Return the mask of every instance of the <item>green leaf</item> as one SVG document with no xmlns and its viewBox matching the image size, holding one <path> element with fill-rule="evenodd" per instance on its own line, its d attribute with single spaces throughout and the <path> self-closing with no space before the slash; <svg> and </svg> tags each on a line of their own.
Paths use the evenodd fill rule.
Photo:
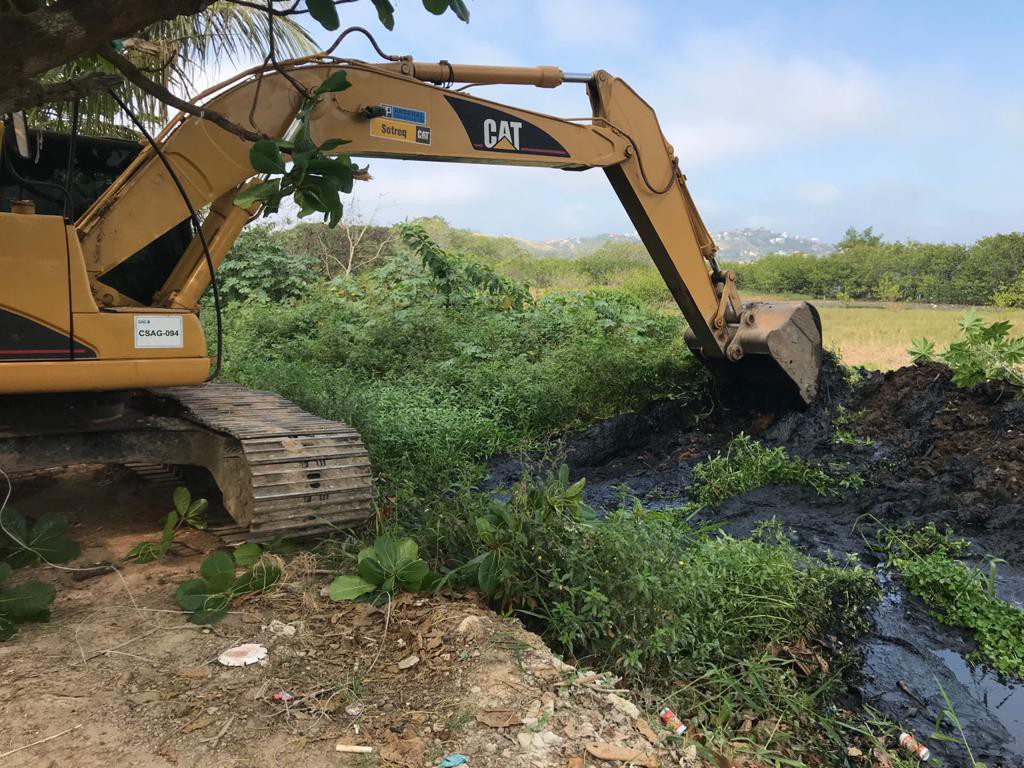
<svg viewBox="0 0 1024 768">
<path fill-rule="evenodd" d="M 32 580 L 0 592 L 0 614 L 4 615 L 14 621 L 37 620 L 48 612 L 50 605 L 54 601 L 56 591 L 53 585 L 36 580 Z"/>
<path fill-rule="evenodd" d="M 252 207 L 255 203 L 268 201 L 280 192 L 280 179 L 275 180 L 259 182 L 243 189 L 234 197 L 234 204 L 238 207 L 245 209 Z"/>
<path fill-rule="evenodd" d="M 357 571 L 358 575 L 365 581 L 372 584 L 376 587 L 381 585 L 384 582 L 388 575 L 376 557 L 366 557 L 358 562 Z"/>
<path fill-rule="evenodd" d="M 319 152 L 325 153 L 344 145 L 351 143 L 350 140 L 336 138 L 327 140 L 318 147 Z"/>
<path fill-rule="evenodd" d="M 362 548 L 357 555 L 357 562 L 360 562 L 366 558 L 374 555 L 374 548 L 373 545 Z"/>
<path fill-rule="evenodd" d="M 208 583 L 210 593 L 224 593 L 230 589 L 235 578 L 235 567 L 231 556 L 223 551 L 216 551 L 204 560 L 200 568 L 200 574 Z"/>
<path fill-rule="evenodd" d="M 410 538 L 405 538 L 396 543 L 397 558 L 399 565 L 418 559 L 418 546 L 414 539 Z"/>
<path fill-rule="evenodd" d="M 423 581 L 429 573 L 429 567 L 425 561 L 421 559 L 416 559 L 403 564 L 396 574 L 397 583 L 405 590 L 414 592 L 421 588 Z"/>
<path fill-rule="evenodd" d="M 17 541 L 11 539 L 8 545 L 13 551 L 5 559 L 14 567 L 33 564 L 41 560 L 50 563 L 65 563 L 78 557 L 80 553 L 79 545 L 65 536 L 67 521 L 63 516 L 51 513 L 39 518 L 34 524 L 29 533 L 25 533 L 26 523 L 19 515 L 12 521 L 5 513 L 4 524 L 7 529 L 16 535 Z"/>
<path fill-rule="evenodd" d="M 187 511 L 191 500 L 191 494 L 187 487 L 182 486 L 178 486 L 173 490 L 172 499 L 175 510 L 183 517 Z"/>
<path fill-rule="evenodd" d="M 208 499 L 200 498 L 193 500 L 183 518 L 184 523 L 192 527 L 198 529 L 202 529 L 206 527 L 206 521 L 203 516 L 209 505 Z"/>
<path fill-rule="evenodd" d="M 469 23 L 470 13 L 468 8 L 463 0 L 449 0 L 450 7 L 458 19 L 465 23 Z"/>
<path fill-rule="evenodd" d="M 397 569 L 399 564 L 398 559 L 398 548 L 393 538 L 385 535 L 377 538 L 374 543 L 374 551 L 377 559 L 384 570 L 389 573 L 394 573 Z"/>
<path fill-rule="evenodd" d="M 184 610 L 192 613 L 191 622 L 197 624 L 213 624 L 220 620 L 226 615 L 228 605 L 230 601 L 230 594 L 210 589 L 208 581 L 204 579 L 193 579 L 180 585 L 176 592 L 176 599 L 180 607 Z"/>
<path fill-rule="evenodd" d="M 257 562 L 235 580 L 231 588 L 232 595 L 250 594 L 264 592 L 280 579 L 281 571 L 275 566 Z"/>
<path fill-rule="evenodd" d="M 378 17 L 383 26 L 390 31 L 394 29 L 394 8 L 389 0 L 372 0 L 378 14 Z"/>
<path fill-rule="evenodd" d="M 128 557 L 133 558 L 139 563 L 145 564 L 157 561 L 162 555 L 160 543 L 152 542 L 139 542 L 128 552 Z"/>
<path fill-rule="evenodd" d="M 262 555 L 262 550 L 259 544 L 250 542 L 241 545 L 236 548 L 233 553 L 233 557 L 236 564 L 241 567 L 245 567 L 251 565 L 259 560 Z"/>
<path fill-rule="evenodd" d="M 500 577 L 501 569 L 498 556 L 493 550 L 479 563 L 477 575 L 478 584 L 483 592 L 487 595 L 493 595 L 497 591 L 500 581 Z"/>
<path fill-rule="evenodd" d="M 307 8 L 314 20 L 321 24 L 326 30 L 331 31 L 335 30 L 339 27 L 340 21 L 337 10 L 334 4 L 333 0 L 307 0 Z"/>
<path fill-rule="evenodd" d="M 339 92 L 348 89 L 352 84 L 347 80 L 347 74 L 345 70 L 338 70 L 332 74 L 319 86 L 315 92 L 316 95 Z"/>
<path fill-rule="evenodd" d="M 330 585 L 328 591 L 329 598 L 334 601 L 353 600 L 374 590 L 376 585 L 369 583 L 357 576 L 338 576 Z"/>
<path fill-rule="evenodd" d="M 250 150 L 250 163 L 255 170 L 264 173 L 285 173 L 286 167 L 281 152 L 274 140 L 261 140 L 254 143 Z"/>
<path fill-rule="evenodd" d="M 161 544 L 166 544 L 168 549 L 173 540 L 178 521 L 178 512 L 175 510 L 171 510 L 166 517 L 162 532 L 161 540 Z"/>
</svg>

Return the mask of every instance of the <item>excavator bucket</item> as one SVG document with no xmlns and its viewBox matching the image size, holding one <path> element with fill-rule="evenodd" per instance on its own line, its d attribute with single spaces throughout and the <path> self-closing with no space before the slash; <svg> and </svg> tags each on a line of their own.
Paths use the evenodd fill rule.
<svg viewBox="0 0 1024 768">
<path fill-rule="evenodd" d="M 783 404 L 791 402 L 808 405 L 817 395 L 823 354 L 820 316 L 816 308 L 808 302 L 752 302 L 744 305 L 731 347 L 737 347 L 743 352 L 736 360 L 706 355 L 689 329 L 685 339 L 691 349 L 711 370 L 718 382 L 726 388 L 761 401 Z"/>
</svg>

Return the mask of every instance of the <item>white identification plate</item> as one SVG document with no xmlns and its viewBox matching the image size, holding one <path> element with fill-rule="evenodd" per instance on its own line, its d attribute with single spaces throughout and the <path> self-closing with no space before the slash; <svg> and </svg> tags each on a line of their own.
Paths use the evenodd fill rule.
<svg viewBox="0 0 1024 768">
<path fill-rule="evenodd" d="M 134 315 L 135 348 L 183 348 L 183 318 L 179 315 L 166 316 L 160 315 Z"/>
</svg>

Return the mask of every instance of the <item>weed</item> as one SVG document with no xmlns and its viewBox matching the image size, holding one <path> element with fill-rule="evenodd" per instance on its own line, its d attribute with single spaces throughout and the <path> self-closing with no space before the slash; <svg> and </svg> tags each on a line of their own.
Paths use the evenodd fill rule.
<svg viewBox="0 0 1024 768">
<path fill-rule="evenodd" d="M 695 510 L 717 505 L 728 498 L 765 485 L 803 485 L 811 487 L 820 495 L 839 495 L 845 491 L 862 487 L 864 481 L 858 474 L 845 474 L 840 466 L 830 473 L 819 467 L 810 465 L 798 458 L 790 458 L 783 447 L 770 448 L 742 433 L 729 442 L 725 454 L 719 453 L 694 467 L 693 474 L 695 480 L 688 509 Z"/>
<path fill-rule="evenodd" d="M 418 545 L 412 538 L 395 541 L 391 536 L 384 535 L 377 538 L 373 545 L 362 549 L 357 555 L 357 575 L 343 575 L 336 578 L 329 587 L 329 596 L 333 601 L 352 600 L 364 597 L 372 601 L 389 599 L 399 591 L 415 592 L 433 586 L 438 579 L 437 575 L 430 572 L 428 565 L 418 554 Z"/>
<path fill-rule="evenodd" d="M 932 525 L 917 533 L 904 530 L 887 530 L 880 535 L 880 548 L 887 552 L 889 566 L 899 571 L 908 589 L 923 600 L 939 620 L 951 625 L 965 627 L 971 631 L 978 647 L 967 659 L 972 662 L 987 661 L 999 674 L 1024 676 L 1024 611 L 997 597 L 995 590 L 997 564 L 1002 561 L 990 558 L 986 572 L 955 559 L 966 554 L 966 541 L 952 537 L 951 532 L 941 533 Z"/>
<path fill-rule="evenodd" d="M 203 498 L 193 500 L 190 492 L 186 487 L 180 486 L 174 489 L 172 497 L 174 507 L 165 519 L 160 540 L 156 542 L 139 542 L 130 551 L 128 556 L 140 563 L 149 563 L 162 559 L 171 549 L 178 531 L 185 526 L 201 530 L 206 527 L 205 513 L 209 502 Z"/>
<path fill-rule="evenodd" d="M 840 404 L 834 413 L 832 422 L 833 426 L 833 443 L 857 446 L 870 446 L 875 443 L 871 437 L 861 437 L 853 431 L 852 426 L 863 417 L 863 411 L 852 412 Z"/>
<path fill-rule="evenodd" d="M 967 740 L 961 723 L 948 695 L 939 681 L 935 678 L 936 685 L 943 699 L 945 705 L 937 717 L 931 738 L 960 745 L 966 751 L 969 761 L 969 768 L 986 768 L 985 764 L 977 761 Z M 958 733 L 957 737 L 950 737 L 939 730 L 944 723 L 948 723 Z"/>
<path fill-rule="evenodd" d="M 202 562 L 200 569 L 200 577 L 180 584 L 176 592 L 176 599 L 180 607 L 191 614 L 191 621 L 196 624 L 215 624 L 224 617 L 232 600 L 239 596 L 264 592 L 279 580 L 281 575 L 280 560 L 270 556 L 260 556 L 255 562 L 251 562 L 251 551 L 238 548 L 234 557 L 223 551 L 215 551 Z M 238 575 L 236 566 L 251 563 L 247 569 Z"/>
<path fill-rule="evenodd" d="M 925 362 L 937 359 L 945 363 L 952 371 L 954 384 L 959 387 L 971 387 L 986 381 L 1001 381 L 1019 387 L 1024 387 L 1024 338 L 1013 338 L 1009 335 L 1013 325 L 1006 321 L 999 321 L 988 324 L 972 308 L 959 321 L 960 335 L 940 354 L 936 354 L 934 342 L 924 338 L 915 339 L 908 351 L 914 362 Z"/>
</svg>

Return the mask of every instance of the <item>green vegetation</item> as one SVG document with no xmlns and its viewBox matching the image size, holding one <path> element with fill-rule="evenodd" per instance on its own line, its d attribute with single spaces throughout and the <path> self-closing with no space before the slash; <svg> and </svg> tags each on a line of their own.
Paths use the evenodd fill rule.
<svg viewBox="0 0 1024 768">
<path fill-rule="evenodd" d="M 873 445 L 874 441 L 870 436 L 859 436 L 854 429 L 856 423 L 863 415 L 863 411 L 851 412 L 843 406 L 839 405 L 832 417 L 833 433 L 833 442 L 840 445 L 867 446 Z M 847 369 L 851 371 L 855 373 L 855 369 Z"/>
<path fill-rule="evenodd" d="M 433 248 L 414 228 L 405 230 L 414 248 L 397 242 L 384 256 L 352 274 L 309 285 L 305 297 L 288 302 L 235 302 L 225 310 L 225 375 L 246 385 L 275 390 L 309 410 L 350 423 L 360 431 L 369 448 L 386 512 L 419 509 L 454 489 L 472 486 L 482 476 L 477 462 L 496 453 L 541 447 L 549 435 L 617 414 L 658 398 L 691 396 L 705 386 L 706 376 L 684 345 L 682 319 L 647 309 L 631 296 L 609 291 L 556 293 L 533 300 L 520 283 L 501 278 L 482 263 L 471 267 L 466 258 Z"/>
<path fill-rule="evenodd" d="M 44 564 L 69 562 L 80 555 L 80 546 L 66 536 L 67 522 L 63 516 L 52 514 L 45 515 L 31 524 L 13 508 L 0 505 L 0 641 L 8 640 L 16 634 L 18 623 L 49 621 L 49 607 L 55 598 L 56 590 L 52 585 L 33 579 L 11 586 L 3 585 L 14 569 Z"/>
<path fill-rule="evenodd" d="M 232 601 L 239 596 L 264 592 L 276 583 L 281 575 L 280 560 L 270 555 L 260 555 L 253 561 L 253 548 L 259 545 L 249 545 L 234 551 L 234 557 L 223 551 L 212 552 L 201 564 L 199 577 L 182 583 L 176 591 L 176 599 L 180 607 L 191 614 L 191 622 L 201 625 L 217 623 L 225 616 Z M 236 572 L 238 567 L 246 567 L 241 573 Z"/>
<path fill-rule="evenodd" d="M 953 374 L 953 382 L 960 387 L 970 387 L 988 381 L 1002 381 L 1018 387 L 1024 387 L 1024 338 L 1013 338 L 1008 335 L 1012 327 L 1009 322 L 1001 321 L 987 325 L 974 311 L 968 311 L 960 321 L 960 336 L 940 354 L 936 354 L 934 341 L 924 338 L 915 339 L 908 351 L 914 362 L 927 362 L 937 359 L 948 365 Z"/>
<path fill-rule="evenodd" d="M 737 539 L 687 524 L 673 514 L 653 512 L 636 505 L 596 522 L 581 498 L 583 482 L 570 483 L 564 469 L 541 480 L 523 478 L 502 501 L 481 500 L 473 523 L 461 526 L 447 518 L 449 529 L 463 531 L 468 538 L 446 542 L 456 560 L 477 565 L 472 572 L 479 587 L 502 607 L 532 620 L 558 648 L 587 664 L 620 675 L 661 702 L 668 703 L 717 743 L 767 759 L 791 759 L 809 749 L 838 751 L 843 738 L 824 712 L 835 680 L 819 668 L 803 670 L 786 648 L 811 648 L 828 631 L 848 636 L 863 631 L 866 609 L 877 596 L 871 573 L 852 562 L 843 567 L 799 554 L 775 524 L 764 525 L 750 539 Z M 755 718 L 785 721 L 787 734 L 744 733 L 741 723 L 751 712 Z"/>
<path fill-rule="evenodd" d="M 411 537 L 396 541 L 392 536 L 384 535 L 377 538 L 372 545 L 362 549 L 357 556 L 357 575 L 352 576 L 344 575 L 337 577 L 329 587 L 329 597 L 336 601 L 363 598 L 376 602 L 384 598 L 389 599 L 400 591 L 414 592 L 433 586 L 438 577 L 431 573 L 426 562 L 419 557 L 418 545 Z"/>
<path fill-rule="evenodd" d="M 995 590 L 997 559 L 989 559 L 987 572 L 971 566 L 957 559 L 967 554 L 967 540 L 954 538 L 950 530 L 941 533 L 933 523 L 917 531 L 906 529 L 888 529 L 881 532 L 878 548 L 888 556 L 888 566 L 899 571 L 908 589 L 922 599 L 939 621 L 971 630 L 978 649 L 967 657 L 971 662 L 987 661 L 999 674 L 1024 676 L 1024 611 L 997 597 Z"/>
<path fill-rule="evenodd" d="M 789 457 L 783 447 L 770 448 L 742 433 L 730 441 L 724 454 L 720 452 L 694 467 L 693 474 L 695 480 L 690 507 L 697 510 L 718 504 L 726 499 L 744 492 L 767 485 L 803 485 L 811 487 L 820 495 L 838 495 L 847 490 L 863 487 L 863 479 L 858 475 L 844 472 L 842 467 L 831 467 L 830 471 L 808 464 L 797 457 Z"/>
<path fill-rule="evenodd" d="M 740 291 L 779 294 L 797 294 L 821 298 L 973 304 L 999 303 L 1003 306 L 1024 306 L 1021 296 L 1021 279 L 1012 282 L 1024 269 L 1024 233 L 1012 233 L 984 238 L 969 246 L 957 244 L 886 243 L 869 228 L 859 233 L 851 229 L 833 254 L 821 257 L 804 254 L 772 254 L 753 262 L 728 265 L 737 270 Z"/>
<path fill-rule="evenodd" d="M 173 492 L 172 499 L 174 507 L 165 519 L 160 540 L 155 542 L 140 542 L 131 549 L 128 556 L 140 563 L 154 562 L 161 559 L 170 551 L 178 531 L 183 527 L 202 529 L 206 527 L 205 513 L 209 502 L 203 498 L 193 500 L 187 487 L 179 486 Z"/>
</svg>

